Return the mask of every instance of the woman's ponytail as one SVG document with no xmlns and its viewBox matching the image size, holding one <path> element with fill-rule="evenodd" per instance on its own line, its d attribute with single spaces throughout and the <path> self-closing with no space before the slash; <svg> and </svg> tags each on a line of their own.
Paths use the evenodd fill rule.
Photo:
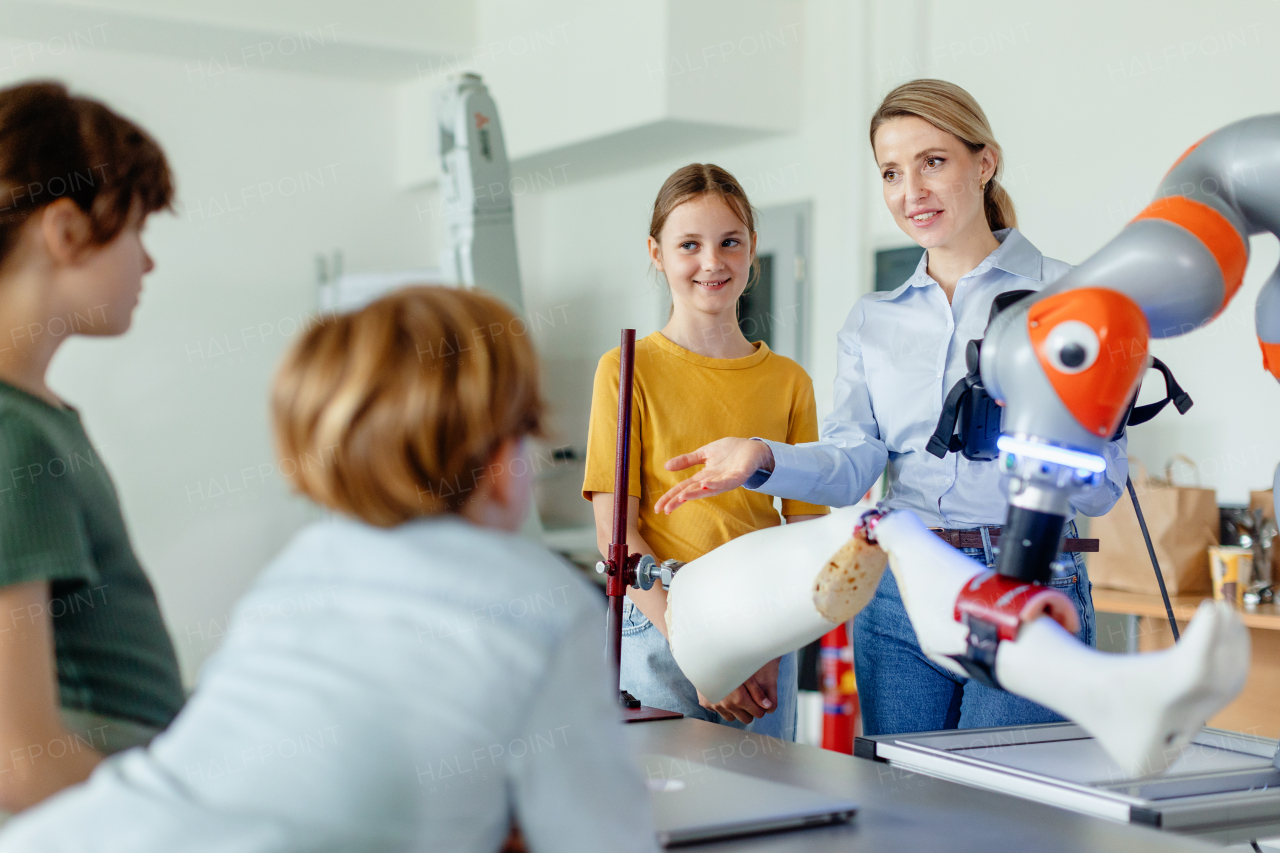
<svg viewBox="0 0 1280 853">
<path fill-rule="evenodd" d="M 989 227 L 993 232 L 1005 228 L 1017 228 L 1017 219 L 1014 204 L 1009 194 L 994 176 L 987 184 L 984 191 L 984 210 Z"/>
</svg>

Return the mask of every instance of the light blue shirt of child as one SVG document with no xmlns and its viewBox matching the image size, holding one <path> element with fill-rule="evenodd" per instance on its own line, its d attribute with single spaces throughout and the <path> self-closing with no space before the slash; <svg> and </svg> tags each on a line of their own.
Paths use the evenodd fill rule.
<svg viewBox="0 0 1280 853">
<path fill-rule="evenodd" d="M 127 853 L 305 851 L 495 851 L 516 820 L 532 850 L 603 850 L 654 853 L 657 849 L 645 785 L 625 741 L 603 654 L 604 614 L 599 597 L 571 569 L 530 541 L 448 516 L 381 529 L 342 518 L 315 524 L 299 533 L 238 604 L 222 647 L 205 667 L 197 690 L 173 724 L 148 747 L 131 750 L 104 762 L 87 780 L 14 819 L 0 836 L 0 851 L 94 851 Z"/>
</svg>

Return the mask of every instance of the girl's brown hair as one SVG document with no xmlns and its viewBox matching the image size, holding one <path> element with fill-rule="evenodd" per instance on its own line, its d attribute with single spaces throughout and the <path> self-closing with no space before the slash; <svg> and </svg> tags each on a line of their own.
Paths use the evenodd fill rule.
<svg viewBox="0 0 1280 853">
<path fill-rule="evenodd" d="M 397 291 L 352 314 L 327 317 L 308 330 L 289 350 L 275 377 L 272 398 L 273 427 L 281 472 L 297 490 L 321 505 L 387 528 L 420 516 L 459 511 L 491 472 L 487 467 L 503 441 L 541 434 L 544 406 L 540 393 L 537 359 L 524 322 L 493 297 L 478 292 L 442 287 L 417 286 Z"/>
<path fill-rule="evenodd" d="M 1003 163 L 1002 150 L 996 141 L 988 120 L 979 104 L 966 90 L 950 82 L 934 79 L 917 79 L 898 86 L 888 94 L 870 120 L 870 140 L 874 151 L 876 133 L 880 126 L 890 119 L 907 116 L 915 116 L 958 138 L 975 154 L 988 147 L 995 155 L 996 168 L 984 191 L 984 210 L 990 230 L 1017 227 L 1016 211 L 1011 197 L 998 181 Z"/>
<path fill-rule="evenodd" d="M 125 227 L 135 210 L 143 215 L 171 207 L 174 190 L 172 177 L 163 151 L 148 133 L 96 100 L 72 95 L 58 82 L 32 82 L 0 90 L 0 263 L 9 255 L 25 222 L 35 213 L 62 197 L 70 198 L 90 219 L 90 241 L 97 246 L 111 242 Z"/>
<path fill-rule="evenodd" d="M 746 227 L 749 236 L 755 232 L 755 218 L 754 211 L 743 188 L 734 176 L 722 168 L 713 164 L 693 163 L 678 169 L 668 177 L 660 189 L 654 204 L 651 216 L 649 236 L 660 243 L 660 235 L 670 214 L 683 203 L 709 194 L 716 196 L 726 203 Z M 758 276 L 759 266 L 758 260 L 753 255 L 751 269 L 752 276 Z"/>
</svg>

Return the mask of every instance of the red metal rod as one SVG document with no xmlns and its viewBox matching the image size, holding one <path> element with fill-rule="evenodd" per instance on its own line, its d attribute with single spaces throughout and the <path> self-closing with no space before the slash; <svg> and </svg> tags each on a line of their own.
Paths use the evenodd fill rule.
<svg viewBox="0 0 1280 853">
<path fill-rule="evenodd" d="M 627 541 L 627 521 L 629 497 L 629 447 L 635 347 L 635 329 L 624 329 L 621 336 L 619 381 L 613 524 L 613 537 L 609 548 L 606 593 L 609 598 L 606 639 L 606 659 L 613 664 L 615 673 L 620 673 L 621 642 L 623 601 L 626 589 L 629 552 Z"/>
<path fill-rule="evenodd" d="M 620 350 L 619 399 L 616 442 L 613 529 L 612 546 L 626 545 L 629 472 L 629 445 L 635 350 L 635 329 L 623 329 Z"/>
</svg>

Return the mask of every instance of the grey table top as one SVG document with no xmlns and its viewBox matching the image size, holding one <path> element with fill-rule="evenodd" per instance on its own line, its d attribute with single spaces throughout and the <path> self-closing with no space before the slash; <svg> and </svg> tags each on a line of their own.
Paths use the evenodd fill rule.
<svg viewBox="0 0 1280 853">
<path fill-rule="evenodd" d="M 687 763 L 690 773 L 704 766 L 718 767 L 852 799 L 859 805 L 859 813 L 850 825 L 806 830 L 705 845 L 689 849 L 723 851 L 895 851 L 972 853 L 1086 851 L 1114 851 L 1126 853 L 1222 850 L 1204 842 L 1143 827 L 1124 825 L 996 793 L 984 791 L 892 768 L 888 765 L 799 744 L 785 742 L 727 727 L 687 718 L 625 725 L 626 736 L 637 753 L 667 756 Z"/>
</svg>

